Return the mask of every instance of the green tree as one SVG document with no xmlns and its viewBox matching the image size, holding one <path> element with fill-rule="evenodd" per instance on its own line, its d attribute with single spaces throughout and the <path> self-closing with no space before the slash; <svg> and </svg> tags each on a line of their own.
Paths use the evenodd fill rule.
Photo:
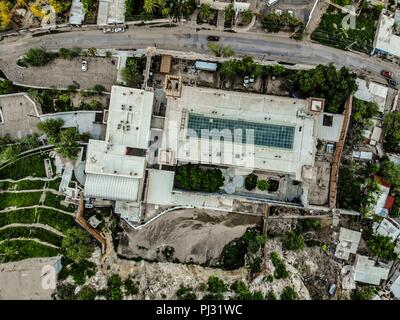
<svg viewBox="0 0 400 320">
<path fill-rule="evenodd" d="M 367 241 L 367 245 L 370 252 L 372 256 L 376 256 L 377 257 L 382 258 L 385 260 L 393 261 L 394 260 L 398 257 L 398 255 L 395 251 L 395 243 L 391 238 L 387 236 L 377 235 L 373 235 L 370 240 Z"/>
<path fill-rule="evenodd" d="M 215 276 L 211 276 L 208 278 L 207 285 L 207 290 L 212 293 L 219 293 L 224 294 L 228 290 L 226 285 L 223 280 Z"/>
<path fill-rule="evenodd" d="M 106 91 L 106 89 L 103 85 L 99 84 L 95 84 L 97 85 L 94 85 L 92 89 L 95 93 L 100 94 L 101 94 L 101 93 Z"/>
<path fill-rule="evenodd" d="M 235 51 L 229 46 L 223 46 L 222 49 L 222 56 L 226 58 L 231 57 L 235 55 Z"/>
<path fill-rule="evenodd" d="M 266 191 L 268 189 L 269 185 L 269 181 L 262 179 L 264 180 L 258 180 L 257 184 L 257 188 L 261 191 Z"/>
<path fill-rule="evenodd" d="M 129 59 L 128 58 L 125 69 L 124 67 L 121 72 L 122 78 L 126 83 L 128 86 L 133 87 L 140 87 L 143 81 L 143 77 L 142 73 L 141 66 L 138 65 L 138 60 L 134 58 L 133 59 Z"/>
<path fill-rule="evenodd" d="M 304 248 L 304 241 L 303 237 L 299 234 L 293 231 L 287 232 L 283 240 L 283 246 L 285 249 L 286 250 L 292 250 L 296 251 L 301 250 Z"/>
<path fill-rule="evenodd" d="M 134 282 L 131 278 L 127 278 L 124 282 L 124 286 L 127 294 L 130 295 L 137 295 L 139 293 L 139 289 L 138 284 Z"/>
<path fill-rule="evenodd" d="M 76 296 L 76 299 L 79 300 L 95 300 L 97 293 L 95 289 L 93 287 L 89 286 L 84 286 L 78 293 Z"/>
<path fill-rule="evenodd" d="M 62 130 L 60 134 L 59 139 L 56 143 L 55 146 L 56 150 L 62 155 L 68 159 L 73 160 L 75 160 L 80 150 L 78 141 L 82 138 L 81 137 L 79 133 L 75 127 L 70 127 L 72 128 L 67 128 Z"/>
<path fill-rule="evenodd" d="M 183 286 L 182 283 L 176 293 L 177 299 L 178 300 L 196 300 L 197 298 L 195 294 L 193 292 L 193 288 L 192 288 L 188 286 Z"/>
<path fill-rule="evenodd" d="M 76 287 L 72 284 L 68 283 L 60 283 L 62 284 L 57 284 L 56 291 L 54 294 L 57 299 L 62 300 L 74 300 L 76 299 L 75 292 Z"/>
<path fill-rule="evenodd" d="M 6 162 L 10 162 L 15 161 L 18 157 L 18 155 L 20 152 L 21 151 L 19 146 L 17 145 L 11 145 L 13 146 L 8 146 L 1 150 L 0 153 L 0 163 L 2 164 Z"/>
<path fill-rule="evenodd" d="M 157 8 L 159 7 L 158 2 L 158 0 L 145 0 L 144 3 L 143 8 L 146 13 L 150 14 L 154 13 Z"/>
<path fill-rule="evenodd" d="M 301 70 L 293 74 L 289 81 L 293 89 L 301 94 L 302 97 L 316 97 L 325 99 L 325 112 L 338 113 L 342 112 L 346 98 L 352 93 L 357 90 L 357 85 L 355 81 L 357 75 L 344 67 L 338 70 L 331 64 L 328 65 L 321 65 L 309 70 Z"/>
<path fill-rule="evenodd" d="M 70 259 L 76 263 L 79 263 L 90 257 L 94 250 L 89 234 L 85 231 L 76 227 L 69 229 L 65 232 L 65 236 L 62 242 L 62 248 L 66 257 Z"/>
<path fill-rule="evenodd" d="M 96 57 L 97 53 L 97 49 L 93 47 L 89 48 L 87 50 L 87 55 L 91 57 Z"/>
<path fill-rule="evenodd" d="M 194 0 L 170 0 L 169 3 L 170 15 L 173 17 L 174 21 L 179 21 L 183 18 L 188 18 L 194 11 L 196 7 L 196 4 Z"/>
<path fill-rule="evenodd" d="M 122 300 L 123 296 L 122 291 L 122 281 L 119 275 L 117 274 L 113 274 L 112 276 L 108 278 L 107 283 L 106 296 L 107 300 Z"/>
<path fill-rule="evenodd" d="M 251 10 L 247 10 L 243 12 L 242 13 L 242 20 L 243 24 L 248 25 L 251 21 L 253 17 L 253 14 Z"/>
<path fill-rule="evenodd" d="M 4 94 L 8 94 L 16 92 L 16 88 L 11 81 L 7 80 L 1 81 L 0 79 L 0 95 Z"/>
<path fill-rule="evenodd" d="M 57 56 L 53 53 L 50 53 L 43 49 L 39 48 L 32 48 L 28 50 L 23 59 L 24 62 L 33 66 L 43 66 L 45 65 L 55 58 Z"/>
<path fill-rule="evenodd" d="M 258 176 L 252 173 L 253 174 L 248 175 L 245 179 L 245 188 L 250 191 L 255 189 L 257 185 L 258 181 Z"/>
<path fill-rule="evenodd" d="M 269 290 L 266 295 L 265 299 L 268 300 L 277 300 L 277 298 L 274 292 L 272 291 L 274 290 Z"/>
<path fill-rule="evenodd" d="M 243 281 L 236 281 L 231 285 L 231 289 L 235 292 L 236 295 L 231 299 L 238 300 L 264 300 L 264 296 L 262 292 L 260 291 L 251 292 Z"/>
<path fill-rule="evenodd" d="M 60 134 L 62 126 L 64 125 L 64 120 L 60 118 L 51 118 L 40 122 L 37 126 L 39 130 L 44 132 L 49 138 L 52 137 L 56 137 Z"/>
<path fill-rule="evenodd" d="M 201 4 L 199 9 L 199 13 L 198 13 L 201 20 L 206 21 L 210 19 L 212 15 L 213 11 L 213 10 L 209 4 L 203 4 L 205 3 Z"/>
<path fill-rule="evenodd" d="M 381 173 L 383 178 L 394 187 L 400 186 L 400 164 L 396 164 L 388 160 L 386 160 L 382 162 L 380 170 Z"/>
<path fill-rule="evenodd" d="M 279 32 L 281 28 L 281 20 L 279 15 L 275 13 L 269 13 L 263 17 L 262 22 L 263 27 L 269 32 Z"/>
<path fill-rule="evenodd" d="M 370 287 L 365 287 L 361 288 L 353 289 L 350 295 L 351 300 L 371 300 L 373 297 L 374 290 Z"/>
<path fill-rule="evenodd" d="M 81 52 L 81 49 L 79 48 L 65 49 L 67 48 L 60 48 L 59 51 L 59 56 L 60 56 L 64 59 L 71 60 L 79 56 Z"/>
<path fill-rule="evenodd" d="M 389 113 L 385 115 L 384 122 L 384 142 L 383 146 L 386 152 L 400 153 L 400 111 L 395 111 Z"/>
<path fill-rule="evenodd" d="M 286 286 L 283 290 L 280 297 L 281 300 L 296 300 L 297 298 L 297 294 L 292 287 L 288 286 Z"/>
</svg>

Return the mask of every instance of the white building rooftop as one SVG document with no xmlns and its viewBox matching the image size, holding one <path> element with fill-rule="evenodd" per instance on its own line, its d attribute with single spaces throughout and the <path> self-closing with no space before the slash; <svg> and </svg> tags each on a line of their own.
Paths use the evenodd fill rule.
<svg viewBox="0 0 400 320">
<path fill-rule="evenodd" d="M 378 50 L 382 52 L 387 53 L 394 56 L 400 57 L 400 37 L 393 33 L 393 29 L 395 22 L 395 18 L 387 15 L 388 11 L 383 10 L 380 16 L 375 38 L 374 46 L 375 50 Z"/>
<path fill-rule="evenodd" d="M 189 162 L 252 168 L 294 175 L 300 181 L 303 166 L 313 166 L 315 142 L 314 131 L 314 118 L 306 113 L 309 107 L 307 100 L 273 96 L 183 86 L 180 98 L 169 97 L 165 126 L 165 132 L 169 135 L 163 138 L 163 146 L 159 154 L 165 154 L 165 150 L 169 149 L 169 154 L 174 156 L 173 161 L 185 161 Z M 209 136 L 201 137 L 204 129 L 219 138 L 210 140 Z M 220 141 L 222 135 L 225 141 Z"/>
<path fill-rule="evenodd" d="M 339 141 L 341 131 L 343 124 L 344 118 L 345 117 L 341 114 L 319 113 L 316 123 L 317 133 L 317 138 L 324 141 L 336 142 Z"/>
<path fill-rule="evenodd" d="M 354 95 L 358 99 L 368 102 L 374 102 L 379 106 L 379 111 L 383 113 L 385 108 L 386 100 L 388 93 L 388 87 L 371 81 L 368 82 L 362 79 L 357 78 L 356 81 L 358 88 Z"/>
<path fill-rule="evenodd" d="M 382 280 L 387 280 L 389 272 L 389 268 L 375 266 L 375 261 L 368 258 L 367 256 L 357 255 L 356 260 L 354 276 L 355 281 L 366 283 L 374 285 L 379 285 Z"/>
<path fill-rule="evenodd" d="M 125 0 L 100 0 L 99 3 L 97 18 L 97 25 L 102 26 L 115 23 L 125 23 Z"/>
<path fill-rule="evenodd" d="M 341 227 L 340 230 L 339 239 L 339 243 L 336 248 L 335 254 L 335 258 L 336 257 L 340 259 L 348 260 L 350 254 L 355 254 L 357 250 L 361 237 L 361 233 L 359 232 L 348 229 Z"/>
<path fill-rule="evenodd" d="M 154 93 L 138 89 L 119 86 L 113 86 L 111 92 L 110 109 L 109 107 L 108 115 L 106 141 L 113 143 L 135 148 L 147 149 L 149 141 L 150 127 Z"/>
<path fill-rule="evenodd" d="M 85 196 L 102 199 L 125 201 L 138 201 L 146 164 L 146 154 L 152 111 L 153 93 L 131 88 L 112 86 L 110 105 L 108 113 L 106 141 L 89 140 L 87 151 L 85 173 L 86 171 Z M 121 208 L 128 207 L 120 205 Z"/>
<path fill-rule="evenodd" d="M 174 178 L 174 171 L 157 170 L 153 169 L 149 169 L 148 172 L 147 188 L 146 193 L 146 203 L 162 205 L 170 205 L 172 202 L 172 193 Z"/>
<path fill-rule="evenodd" d="M 376 226 L 375 231 L 378 234 L 383 236 L 387 236 L 389 237 L 394 241 L 399 238 L 400 234 L 400 224 L 395 221 L 391 219 L 390 220 L 385 218 Z"/>
</svg>

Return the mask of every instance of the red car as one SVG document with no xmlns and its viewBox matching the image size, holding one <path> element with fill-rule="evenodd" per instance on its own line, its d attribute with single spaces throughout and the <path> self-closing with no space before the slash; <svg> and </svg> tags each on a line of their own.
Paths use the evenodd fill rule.
<svg viewBox="0 0 400 320">
<path fill-rule="evenodd" d="M 387 78 L 391 78 L 393 77 L 393 73 L 389 71 L 382 70 L 381 73 L 381 75 Z"/>
</svg>

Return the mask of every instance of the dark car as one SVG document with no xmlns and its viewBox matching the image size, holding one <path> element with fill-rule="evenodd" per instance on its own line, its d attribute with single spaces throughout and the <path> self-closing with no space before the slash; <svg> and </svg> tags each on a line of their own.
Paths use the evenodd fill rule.
<svg viewBox="0 0 400 320">
<path fill-rule="evenodd" d="M 219 41 L 219 37 L 217 36 L 208 36 L 207 39 L 209 41 Z"/>
<path fill-rule="evenodd" d="M 391 78 L 393 77 L 393 73 L 389 71 L 382 70 L 381 73 L 381 75 L 387 78 Z"/>
<path fill-rule="evenodd" d="M 394 87 L 398 86 L 397 85 L 397 81 L 396 81 L 392 79 L 387 79 L 387 80 L 389 84 L 390 85 Z"/>
</svg>

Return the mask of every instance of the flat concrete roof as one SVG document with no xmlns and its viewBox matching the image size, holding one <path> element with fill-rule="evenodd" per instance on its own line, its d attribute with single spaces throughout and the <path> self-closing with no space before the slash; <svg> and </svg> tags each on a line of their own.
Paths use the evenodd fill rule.
<svg viewBox="0 0 400 320">
<path fill-rule="evenodd" d="M 356 260 L 354 277 L 355 281 L 376 285 L 379 285 L 382 280 L 386 280 L 388 278 L 389 270 L 388 268 L 380 267 L 374 265 L 376 264 L 375 260 L 369 259 L 367 256 L 357 255 Z"/>
<path fill-rule="evenodd" d="M 125 23 L 125 0 L 100 0 L 99 5 L 97 19 L 97 25 L 102 26 L 109 24 L 118 23 Z"/>
<path fill-rule="evenodd" d="M 369 102 L 374 102 L 379 106 L 379 111 L 383 113 L 385 108 L 386 100 L 388 93 L 388 88 L 380 84 L 370 81 L 368 82 L 362 79 L 355 79 L 358 86 L 357 91 L 353 95 L 358 99 Z"/>
<path fill-rule="evenodd" d="M 393 29 L 395 22 L 394 18 L 383 13 L 388 11 L 383 10 L 380 16 L 379 22 L 376 33 L 375 42 L 375 48 L 379 50 L 383 51 L 392 55 L 400 57 L 400 37 L 394 34 Z"/>
<path fill-rule="evenodd" d="M 357 231 L 355 231 L 341 227 L 340 230 L 339 239 L 339 243 L 336 248 L 335 255 L 335 257 L 346 260 L 348 260 L 350 254 L 355 254 L 357 250 L 361 237 L 361 233 Z"/>
<path fill-rule="evenodd" d="M 153 101 L 154 93 L 143 90 L 119 86 L 112 86 L 110 104 L 108 114 L 106 141 L 112 144 L 118 144 L 135 148 L 147 149 L 149 140 L 151 118 L 152 114 Z"/>
<path fill-rule="evenodd" d="M 302 166 L 314 166 L 314 153 L 316 140 L 314 136 L 314 118 L 306 113 L 308 109 L 308 100 L 238 92 L 204 88 L 199 88 L 183 86 L 180 98 L 176 97 L 168 97 L 165 125 L 166 137 L 163 138 L 163 148 L 172 150 L 176 160 L 197 163 L 209 163 L 217 165 L 244 167 L 295 175 L 297 180 L 301 180 Z M 205 117 L 229 120 L 237 120 L 257 124 L 267 124 L 285 127 L 289 126 L 294 128 L 293 147 L 289 149 L 253 145 L 253 143 L 243 143 L 240 139 L 226 145 L 219 140 L 212 141 L 197 137 L 189 136 L 187 132 L 189 113 L 205 115 Z M 242 134 L 251 136 L 251 132 L 248 130 Z"/>
<path fill-rule="evenodd" d="M 344 118 L 345 117 L 341 114 L 319 113 L 316 123 L 317 134 L 316 135 L 318 139 L 326 141 L 335 142 L 339 141 L 341 131 L 343 124 Z M 325 119 L 329 117 L 331 119 Z"/>
<path fill-rule="evenodd" d="M 163 170 L 149 169 L 148 172 L 147 188 L 146 195 L 146 203 L 162 205 L 168 205 L 172 203 L 172 192 L 174 180 L 174 171 L 167 171 Z"/>
</svg>

